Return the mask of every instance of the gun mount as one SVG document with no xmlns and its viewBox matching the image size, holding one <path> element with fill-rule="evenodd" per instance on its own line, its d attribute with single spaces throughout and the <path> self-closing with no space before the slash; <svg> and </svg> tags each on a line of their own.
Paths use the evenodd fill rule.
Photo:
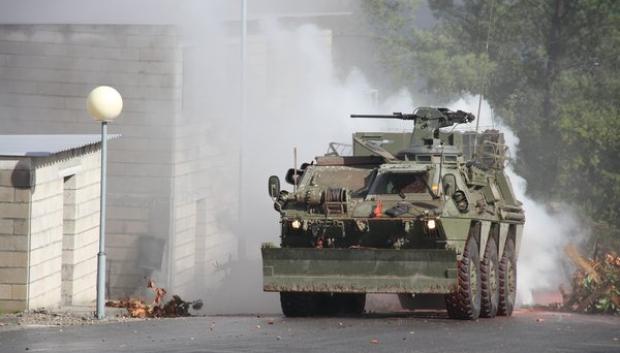
<svg viewBox="0 0 620 353">
<path fill-rule="evenodd" d="M 476 118 L 473 114 L 459 110 L 453 112 L 447 108 L 419 107 L 411 114 L 396 112 L 391 115 L 378 115 L 352 114 L 350 118 L 364 118 L 387 119 L 409 120 L 414 122 L 414 128 L 411 140 L 411 147 L 423 145 L 431 146 L 438 142 L 439 136 L 439 129 L 445 127 L 449 127 L 454 125 L 472 122 Z"/>
</svg>

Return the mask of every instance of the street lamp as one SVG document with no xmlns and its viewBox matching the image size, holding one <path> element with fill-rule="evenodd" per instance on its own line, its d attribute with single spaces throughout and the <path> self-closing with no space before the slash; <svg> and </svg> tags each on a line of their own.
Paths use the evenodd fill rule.
<svg viewBox="0 0 620 353">
<path fill-rule="evenodd" d="M 122 111 L 123 103 L 122 98 L 118 91 L 111 87 L 107 86 L 99 86 L 91 91 L 87 100 L 87 108 L 88 112 L 97 122 L 101 122 L 101 155 L 100 208 L 100 223 L 99 246 L 97 272 L 97 284 L 96 315 L 98 319 L 103 319 L 105 315 L 105 281 L 106 265 L 105 242 L 106 199 L 106 181 L 107 147 L 107 124 L 117 118 Z"/>
</svg>

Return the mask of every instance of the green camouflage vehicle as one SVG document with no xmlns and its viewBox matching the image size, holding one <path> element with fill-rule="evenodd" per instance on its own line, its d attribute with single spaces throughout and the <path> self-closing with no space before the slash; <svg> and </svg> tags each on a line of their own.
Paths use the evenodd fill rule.
<svg viewBox="0 0 620 353">
<path fill-rule="evenodd" d="M 516 263 L 525 218 L 521 203 L 516 199 L 504 169 L 506 161 L 506 149 L 502 134 L 496 130 L 488 130 L 481 133 L 445 131 L 439 129 L 475 120 L 472 114 L 440 108 L 419 108 L 412 114 L 395 113 L 387 116 L 355 115 L 351 117 L 401 119 L 414 121 L 414 133 L 356 133 L 353 137 L 353 156 L 325 156 L 287 172 L 286 181 L 294 186 L 291 192 L 281 190 L 278 176 L 269 177 L 269 193 L 280 216 L 281 230 L 280 248 L 268 243 L 262 246 L 264 291 L 280 292 L 282 311 L 287 316 L 301 316 L 363 313 L 367 293 L 397 293 L 403 306 L 410 309 L 418 305 L 416 299 L 442 296 L 450 317 L 465 319 L 512 314 L 516 291 Z"/>
</svg>

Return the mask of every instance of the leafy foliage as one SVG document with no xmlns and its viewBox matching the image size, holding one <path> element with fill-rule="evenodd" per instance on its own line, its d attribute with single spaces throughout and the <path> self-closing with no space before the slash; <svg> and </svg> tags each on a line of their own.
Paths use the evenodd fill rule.
<svg viewBox="0 0 620 353">
<path fill-rule="evenodd" d="M 444 101 L 466 94 L 483 94 L 497 114 L 515 131 L 520 140 L 516 169 L 528 182 L 528 193 L 540 200 L 569 202 L 579 207 L 599 229 L 611 238 L 620 239 L 620 171 L 618 167 L 620 120 L 620 2 L 612 0 L 559 0 L 543 1 L 521 0 L 428 0 L 436 23 L 430 29 L 420 29 L 411 23 L 420 2 L 412 0 L 364 0 L 364 9 L 381 41 L 381 54 L 385 64 L 394 67 L 392 81 L 397 85 L 405 85 L 414 91 L 418 88 Z"/>
<path fill-rule="evenodd" d="M 574 249 L 567 248 L 566 253 L 573 261 L 577 267 L 572 279 L 572 291 L 569 293 L 563 293 L 564 299 L 564 307 L 571 310 L 583 312 L 590 312 L 613 313 L 620 314 L 620 257 L 615 252 L 599 253 L 592 259 L 585 258 Z"/>
</svg>

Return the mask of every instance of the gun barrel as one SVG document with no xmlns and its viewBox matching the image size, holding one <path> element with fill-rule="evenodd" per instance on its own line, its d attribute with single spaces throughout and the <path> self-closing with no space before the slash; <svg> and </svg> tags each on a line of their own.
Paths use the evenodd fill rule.
<svg viewBox="0 0 620 353">
<path fill-rule="evenodd" d="M 350 117 L 353 118 L 371 118 L 390 119 L 396 119 L 399 117 L 392 115 L 382 115 L 362 114 L 351 114 Z"/>
<path fill-rule="evenodd" d="M 353 118 L 364 118 L 385 119 L 410 120 L 415 120 L 416 116 L 413 114 L 394 113 L 394 114 L 389 115 L 371 114 L 351 114 L 350 117 Z"/>
<path fill-rule="evenodd" d="M 385 119 L 392 119 L 414 121 L 420 120 L 425 121 L 437 121 L 438 127 L 446 127 L 455 124 L 467 123 L 473 121 L 476 117 L 472 114 L 459 110 L 455 112 L 445 108 L 441 108 L 421 107 L 411 114 L 396 112 L 390 115 L 376 114 L 353 114 L 349 116 L 352 118 L 362 118 Z"/>
</svg>

